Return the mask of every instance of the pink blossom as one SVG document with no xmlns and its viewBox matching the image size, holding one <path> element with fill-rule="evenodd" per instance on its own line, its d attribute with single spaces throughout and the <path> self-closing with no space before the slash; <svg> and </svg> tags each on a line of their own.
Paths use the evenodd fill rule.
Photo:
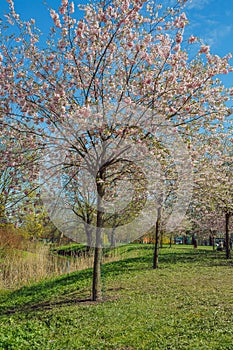
<svg viewBox="0 0 233 350">
<path fill-rule="evenodd" d="M 221 74 L 228 74 L 229 73 L 227 69 L 225 68 L 224 67 L 221 71 Z"/>
<path fill-rule="evenodd" d="M 62 6 L 62 7 L 59 8 L 59 13 L 63 15 L 67 12 L 67 7 Z"/>
<path fill-rule="evenodd" d="M 82 30 L 81 29 L 77 29 L 76 32 L 76 36 L 82 38 L 83 36 Z"/>
<path fill-rule="evenodd" d="M 179 17 L 175 18 L 174 22 L 174 26 L 177 28 L 184 28 L 187 23 L 188 23 L 187 18 L 185 14 L 186 13 L 182 13 Z"/>
<path fill-rule="evenodd" d="M 192 35 L 189 37 L 189 38 L 188 42 L 192 44 L 193 43 L 197 41 L 197 37 Z"/>
<path fill-rule="evenodd" d="M 50 10 L 50 13 L 51 17 L 53 20 L 56 27 L 61 28 L 61 23 L 59 17 L 59 16 L 54 10 Z"/>
<path fill-rule="evenodd" d="M 210 51 L 210 47 L 207 45 L 201 45 L 199 52 L 200 54 L 205 53 L 203 54 L 208 54 Z"/>
<path fill-rule="evenodd" d="M 187 18 L 185 13 L 183 12 L 180 16 L 181 19 L 185 21 L 187 21 Z"/>
<path fill-rule="evenodd" d="M 129 6 L 129 1 L 127 0 L 125 0 L 122 5 L 122 9 L 125 11 L 128 10 Z"/>
<path fill-rule="evenodd" d="M 172 113 L 176 113 L 177 110 L 172 106 L 170 108 L 170 112 Z M 176 129 L 172 130 L 175 132 L 176 132 Z"/>
<path fill-rule="evenodd" d="M 84 25 L 83 21 L 79 21 L 78 26 L 79 29 L 82 30 L 84 29 Z"/>
<path fill-rule="evenodd" d="M 147 78 L 146 80 L 145 78 L 145 84 L 149 84 L 153 81 L 152 80 L 151 78 Z"/>
<path fill-rule="evenodd" d="M 132 102 L 130 98 L 131 97 L 126 97 L 124 100 L 124 101 L 126 104 L 130 104 Z"/>
<path fill-rule="evenodd" d="M 173 49 L 173 50 L 177 52 L 178 51 L 180 51 L 180 45 L 178 44 L 174 46 Z"/>
<path fill-rule="evenodd" d="M 176 43 L 179 44 L 182 42 L 183 38 L 181 34 L 182 33 L 177 33 L 176 38 Z"/>
<path fill-rule="evenodd" d="M 74 2 L 71 2 L 70 5 L 70 14 L 73 14 L 75 11 L 74 6 Z"/>
</svg>

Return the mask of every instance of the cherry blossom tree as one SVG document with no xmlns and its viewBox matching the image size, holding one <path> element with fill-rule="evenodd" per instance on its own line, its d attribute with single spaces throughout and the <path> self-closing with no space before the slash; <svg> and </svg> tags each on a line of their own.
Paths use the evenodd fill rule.
<svg viewBox="0 0 233 350">
<path fill-rule="evenodd" d="M 13 0 L 8 0 L 10 10 L 1 25 L 1 33 L 0 46 L 1 50 L 0 63 L 1 124 L 3 132 L 0 136 L 9 150 L 12 139 L 20 140 L 22 147 L 28 146 L 35 151 L 44 150 L 43 162 L 48 165 L 47 179 L 61 177 L 68 167 L 71 178 L 82 172 L 90 174 L 96 190 L 96 229 L 94 242 L 95 250 L 92 296 L 93 301 L 101 299 L 101 276 L 100 272 L 102 248 L 102 234 L 104 226 L 104 203 L 109 185 L 107 179 L 109 170 L 117 168 L 121 172 L 126 164 L 145 164 L 145 150 L 138 145 L 146 145 L 141 141 L 152 137 L 159 138 L 173 128 L 175 133 L 182 129 L 187 138 L 191 132 L 208 129 L 210 122 L 221 123 L 227 114 L 226 102 L 230 97 L 233 91 L 225 89 L 216 76 L 233 71 L 229 63 L 230 55 L 222 58 L 211 53 L 209 47 L 193 36 L 186 38 L 185 31 L 188 20 L 183 10 L 186 0 L 173 1 L 171 8 L 166 8 L 154 1 L 138 0 L 101 0 L 83 6 L 84 14 L 80 20 L 75 16 L 76 10 L 74 3 L 67 0 L 62 0 L 59 10 L 51 9 L 50 14 L 54 24 L 46 44 L 40 43 L 40 32 L 36 27 L 34 18 L 24 22 L 15 11 Z M 60 187 L 55 183 L 54 194 L 60 192 Z M 151 187 L 146 192 L 152 198 Z M 31 170 L 31 176 L 36 173 Z M 135 152 L 136 147 L 141 151 Z M 148 181 L 150 187 L 152 181 Z"/>
<path fill-rule="evenodd" d="M 232 180 L 233 168 L 232 136 L 232 124 L 228 123 L 227 130 L 222 131 L 218 130 L 216 134 L 209 137 L 205 136 L 205 140 L 202 141 L 202 152 L 200 152 L 202 159 L 199 159 L 195 178 L 195 194 L 193 198 L 194 217 L 196 222 L 212 231 L 217 229 L 225 232 L 226 257 L 228 260 L 231 256 L 230 241 L 230 220 L 233 214 L 233 199 L 232 192 L 233 184 Z"/>
<path fill-rule="evenodd" d="M 7 134 L 1 139 L 0 150 L 0 161 L 1 165 L 0 176 L 0 219 L 4 222 L 14 221 L 15 217 L 15 212 L 19 210 L 19 206 L 26 208 L 27 197 L 29 193 L 35 189 L 36 185 L 35 180 L 37 177 L 34 172 L 37 156 L 33 149 L 31 151 L 27 141 L 22 144 L 21 139 L 12 139 L 8 138 L 9 134 Z"/>
</svg>

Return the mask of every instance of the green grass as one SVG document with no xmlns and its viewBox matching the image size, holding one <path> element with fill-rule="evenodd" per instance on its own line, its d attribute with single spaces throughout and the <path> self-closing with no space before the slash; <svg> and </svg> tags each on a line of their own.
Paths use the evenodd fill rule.
<svg viewBox="0 0 233 350">
<path fill-rule="evenodd" d="M 51 252 L 59 255 L 63 255 L 67 257 L 72 256 L 77 256 L 82 254 L 80 253 L 85 253 L 87 250 L 87 246 L 83 244 L 77 243 L 72 243 L 70 244 L 51 248 Z M 135 251 L 135 249 L 138 250 L 138 245 L 136 244 L 125 244 L 127 245 L 122 245 L 114 249 L 112 248 L 107 247 L 103 248 L 103 253 L 105 257 L 117 254 L 120 255 L 125 254 L 123 253 L 129 252 L 133 250 Z M 91 248 L 90 253 L 93 253 L 93 248 Z"/>
<path fill-rule="evenodd" d="M 103 289 L 105 301 L 98 303 L 90 303 L 91 270 L 86 270 L 49 280 L 14 291 L 2 292 L 1 297 L 1 332 L 0 349 L 31 350 L 41 349 L 74 350 L 88 349 L 93 350 L 137 350 L 179 350 L 183 349 L 196 350 L 233 350 L 233 262 L 225 260 L 224 253 L 202 248 L 197 250 L 189 247 L 177 246 L 171 249 L 167 248 L 162 249 L 160 253 L 160 268 L 156 270 L 151 270 L 153 250 L 151 246 L 143 245 L 131 245 L 118 248 L 118 254 L 122 255 L 122 260 L 105 264 L 102 269 L 104 282 Z"/>
</svg>

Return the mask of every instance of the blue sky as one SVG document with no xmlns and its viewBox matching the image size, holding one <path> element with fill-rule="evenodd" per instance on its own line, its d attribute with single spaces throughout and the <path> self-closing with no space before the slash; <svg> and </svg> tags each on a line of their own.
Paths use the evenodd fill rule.
<svg viewBox="0 0 233 350">
<path fill-rule="evenodd" d="M 208 44 L 212 47 L 212 51 L 220 55 L 224 55 L 229 52 L 233 51 L 233 0 L 194 0 L 186 7 L 186 12 L 190 21 L 189 29 L 192 33 L 197 35 L 202 38 Z"/>
<path fill-rule="evenodd" d="M 190 22 L 190 23 L 187 29 L 190 34 L 196 35 L 201 38 L 202 38 L 205 43 L 210 45 L 212 52 L 221 56 L 225 55 L 230 52 L 233 52 L 233 0 L 193 0 L 186 6 L 185 11 Z M 15 0 L 16 11 L 26 19 L 35 18 L 40 29 L 45 32 L 48 30 L 50 19 L 46 7 L 43 3 L 43 0 Z M 0 0 L 0 19 L 4 12 L 9 8 L 6 0 Z M 56 9 L 60 6 L 60 0 L 47 0 L 48 7 L 49 6 Z M 233 86 L 233 78 L 229 76 L 224 76 L 222 79 L 227 86 Z M 77 4 L 86 3 L 88 0 L 73 0 Z M 162 4 L 164 0 L 160 0 Z"/>
<path fill-rule="evenodd" d="M 192 3 L 188 4 L 185 11 L 190 22 L 188 29 L 191 33 L 198 36 L 203 39 L 203 41 L 211 47 L 211 52 L 220 56 L 224 56 L 230 52 L 233 54 L 233 0 L 192 0 Z M 221 79 L 227 87 L 233 86 L 233 74 L 228 74 L 230 75 L 220 77 Z M 231 61 L 233 65 L 233 58 Z"/>
</svg>

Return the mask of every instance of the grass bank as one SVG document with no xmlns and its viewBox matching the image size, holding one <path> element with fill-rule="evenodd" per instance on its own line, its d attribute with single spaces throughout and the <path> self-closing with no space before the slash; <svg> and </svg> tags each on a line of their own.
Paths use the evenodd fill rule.
<svg viewBox="0 0 233 350">
<path fill-rule="evenodd" d="M 19 246 L 0 247 L 0 289 L 12 289 L 19 288 L 30 283 L 37 282 L 46 279 L 89 268 L 93 267 L 93 251 L 87 252 L 86 247 L 80 244 L 75 244 L 53 248 L 49 245 L 39 242 L 33 242 L 25 241 Z M 105 248 L 103 259 L 103 262 L 115 260 L 119 260 L 121 256 L 120 252 L 124 252 L 125 248 L 121 247 L 118 249 L 113 251 Z"/>
<path fill-rule="evenodd" d="M 160 259 L 160 268 L 156 270 L 151 270 L 152 252 L 151 246 L 133 245 L 119 250 L 122 260 L 107 263 L 103 265 L 103 289 L 105 301 L 101 303 L 90 303 L 91 268 L 48 280 L 13 291 L 3 291 L 1 297 L 1 332 L 0 349 L 33 349 L 78 350 L 84 349 L 97 350 L 167 350 L 171 349 L 208 350 L 233 350 L 233 286 L 232 282 L 233 270 L 232 261 L 226 261 L 222 252 L 215 252 L 205 249 L 195 250 L 189 247 L 183 247 L 177 246 L 171 249 L 165 248 L 161 250 Z"/>
</svg>

